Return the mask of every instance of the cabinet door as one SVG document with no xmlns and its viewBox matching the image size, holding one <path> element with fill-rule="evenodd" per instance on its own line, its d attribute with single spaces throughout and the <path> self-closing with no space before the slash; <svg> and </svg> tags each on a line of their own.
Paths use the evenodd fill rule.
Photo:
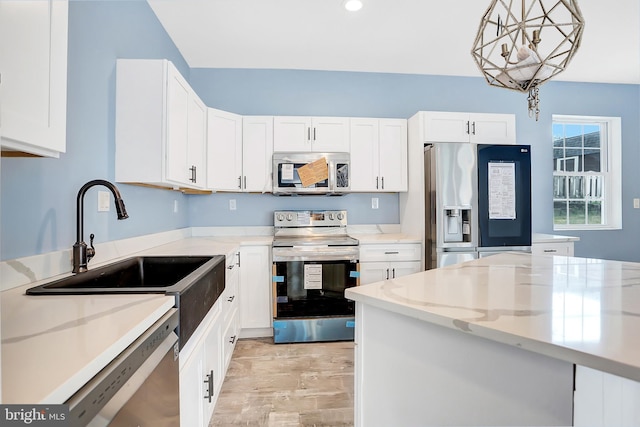
<svg viewBox="0 0 640 427">
<path fill-rule="evenodd" d="M 408 275 L 420 272 L 421 270 L 421 265 L 420 261 L 412 261 L 410 262 L 399 262 L 389 263 L 390 274 L 390 278 L 397 278 Z"/>
<path fill-rule="evenodd" d="M 367 119 L 353 118 L 349 126 L 351 130 L 350 141 L 351 139 L 351 191 L 377 191 L 380 184 L 379 171 L 379 163 L 378 136 L 379 132 L 378 119 Z"/>
<path fill-rule="evenodd" d="M 271 302 L 271 291 L 269 246 L 242 246 L 240 255 L 241 264 L 240 271 L 240 325 L 242 329 L 251 328 L 270 328 L 272 325 Z"/>
<path fill-rule="evenodd" d="M 188 164 L 188 151 L 187 146 L 189 126 L 188 125 L 188 117 L 190 97 L 190 89 L 187 83 L 175 68 L 170 64 L 168 68 L 167 84 L 166 129 L 167 138 L 166 147 L 166 179 L 181 184 L 190 184 L 189 178 L 191 177 Z"/>
<path fill-rule="evenodd" d="M 243 125 L 242 134 L 242 157 L 243 187 L 244 191 L 251 192 L 271 192 L 272 188 L 272 165 L 273 143 L 273 117 L 245 116 L 242 121 Z"/>
<path fill-rule="evenodd" d="M 210 108 L 208 110 L 207 170 L 208 188 L 219 191 L 241 191 L 242 187 L 242 116 Z"/>
<path fill-rule="evenodd" d="M 203 425 L 202 422 L 204 414 L 203 355 L 203 350 L 201 346 L 195 350 L 181 368 L 180 373 L 180 425 L 197 427 Z"/>
<path fill-rule="evenodd" d="M 379 160 L 380 190 L 395 192 L 407 191 L 408 187 L 407 164 L 407 121 L 399 119 L 398 120 L 384 119 L 380 120 L 379 131 Z"/>
<path fill-rule="evenodd" d="M 425 142 L 469 142 L 470 125 L 468 113 L 442 112 L 424 112 L 424 130 Z"/>
<path fill-rule="evenodd" d="M 389 264 L 385 262 L 361 262 L 360 265 L 360 285 L 363 285 L 380 281 L 386 280 L 390 278 Z"/>
<path fill-rule="evenodd" d="M 516 144 L 515 116 L 511 114 L 474 114 L 470 115 L 469 119 L 471 124 L 470 133 L 470 140 L 472 143 L 487 144 Z"/>
<path fill-rule="evenodd" d="M 312 146 L 312 151 L 317 152 L 349 152 L 350 147 L 349 136 L 349 119 L 340 117 L 314 117 L 312 120 L 312 130 L 311 134 Z"/>
<path fill-rule="evenodd" d="M 289 116 L 274 117 L 274 138 L 273 142 L 274 146 L 274 152 L 307 152 L 311 151 L 311 118 L 307 117 Z"/>
<path fill-rule="evenodd" d="M 378 190 L 380 185 L 379 170 L 379 119 L 355 118 L 350 119 L 351 175 L 351 191 L 373 192 Z"/>
<path fill-rule="evenodd" d="M 0 126 L 1 144 L 2 148 L 42 156 L 59 157 L 59 153 L 66 151 L 67 47 L 68 23 L 68 2 L 64 0 L 15 1 L 4 0 L 0 2 L 0 70 L 2 81 L 0 87 Z"/>
<path fill-rule="evenodd" d="M 221 343 L 221 316 L 217 316 L 208 329 L 204 338 L 203 367 L 202 377 L 203 387 L 203 426 L 208 426 L 215 407 L 219 392 L 221 388 L 224 378 L 221 360 L 222 354 Z M 208 383 L 211 382 L 211 387 Z"/>
<path fill-rule="evenodd" d="M 187 167 L 189 171 L 189 180 L 193 186 L 200 188 L 205 188 L 207 184 L 206 169 L 205 165 L 207 142 L 207 108 L 203 102 L 192 92 L 189 100 L 188 123 L 187 162 Z"/>
</svg>

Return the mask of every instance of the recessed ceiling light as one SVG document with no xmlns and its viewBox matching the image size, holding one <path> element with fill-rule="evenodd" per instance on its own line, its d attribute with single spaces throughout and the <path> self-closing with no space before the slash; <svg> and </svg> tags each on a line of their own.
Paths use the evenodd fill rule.
<svg viewBox="0 0 640 427">
<path fill-rule="evenodd" d="M 345 0 L 343 3 L 344 8 L 348 11 L 356 11 L 360 10 L 363 6 L 363 4 L 361 0 Z"/>
</svg>

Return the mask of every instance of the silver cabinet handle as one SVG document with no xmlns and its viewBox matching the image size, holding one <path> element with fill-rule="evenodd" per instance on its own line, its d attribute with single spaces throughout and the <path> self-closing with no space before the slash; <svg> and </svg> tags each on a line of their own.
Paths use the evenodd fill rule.
<svg viewBox="0 0 640 427">
<path fill-rule="evenodd" d="M 381 186 L 384 191 L 384 177 L 382 177 L 381 180 L 382 185 Z"/>
<path fill-rule="evenodd" d="M 310 131 L 311 133 L 311 128 L 308 128 L 308 132 L 307 139 L 309 141 L 311 140 Z"/>
<path fill-rule="evenodd" d="M 235 295 L 233 295 L 229 297 L 227 301 L 229 302 L 233 302 L 233 301 L 235 297 Z"/>
<path fill-rule="evenodd" d="M 244 187 L 243 187 L 246 191 L 247 185 L 247 179 L 245 175 L 244 178 Z"/>
<path fill-rule="evenodd" d="M 399 251 L 385 251 L 385 253 L 384 251 L 385 255 L 392 254 L 399 254 Z"/>
<path fill-rule="evenodd" d="M 392 278 L 395 278 L 395 268 L 393 268 L 392 271 Z"/>
<path fill-rule="evenodd" d="M 237 257 L 237 261 L 236 264 L 239 268 L 240 266 L 240 261 L 241 253 L 239 252 L 236 253 Z"/>
<path fill-rule="evenodd" d="M 236 339 L 237 335 L 233 335 L 235 336 L 230 337 L 229 343 L 234 344 Z"/>
<path fill-rule="evenodd" d="M 548 253 L 554 253 L 558 251 L 555 249 L 544 249 L 543 252 Z"/>
<path fill-rule="evenodd" d="M 316 141 L 316 129 L 314 126 L 313 135 L 313 140 Z"/>
<path fill-rule="evenodd" d="M 195 165 L 192 165 L 189 169 L 191 173 L 191 178 L 189 178 L 190 181 L 194 183 L 197 181 L 196 169 L 197 169 Z"/>
<path fill-rule="evenodd" d="M 475 135 L 476 133 L 476 124 L 474 121 L 472 124 L 472 134 Z"/>
<path fill-rule="evenodd" d="M 241 189 L 242 189 L 242 176 L 239 176 L 238 179 L 238 188 Z"/>
<path fill-rule="evenodd" d="M 376 189 L 379 189 L 379 177 L 376 177 Z"/>
<path fill-rule="evenodd" d="M 470 121 L 467 121 L 466 124 L 466 133 L 469 134 L 470 134 Z"/>
<path fill-rule="evenodd" d="M 207 384 L 207 393 L 204 397 L 206 400 L 207 398 L 209 403 L 213 402 L 212 401 L 213 391 L 214 379 L 213 375 L 213 370 L 211 370 L 209 374 L 206 375 L 206 379 L 204 380 L 204 384 Z"/>
<path fill-rule="evenodd" d="M 388 281 L 389 277 L 389 269 L 386 269 L 386 278 Z"/>
</svg>

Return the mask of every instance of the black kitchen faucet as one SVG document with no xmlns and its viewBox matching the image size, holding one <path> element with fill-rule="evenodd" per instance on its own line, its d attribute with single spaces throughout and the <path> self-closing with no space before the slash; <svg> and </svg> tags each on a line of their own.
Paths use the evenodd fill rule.
<svg viewBox="0 0 640 427">
<path fill-rule="evenodd" d="M 77 195 L 76 230 L 77 237 L 76 242 L 73 246 L 73 273 L 82 273 L 88 270 L 87 265 L 88 261 L 95 255 L 95 249 L 93 245 L 94 234 L 90 234 L 90 249 L 83 240 L 83 202 L 86 191 L 90 188 L 97 185 L 101 185 L 106 187 L 113 193 L 118 220 L 128 219 L 128 215 L 119 191 L 115 185 L 108 181 L 99 179 L 90 181 L 82 186 Z"/>
</svg>

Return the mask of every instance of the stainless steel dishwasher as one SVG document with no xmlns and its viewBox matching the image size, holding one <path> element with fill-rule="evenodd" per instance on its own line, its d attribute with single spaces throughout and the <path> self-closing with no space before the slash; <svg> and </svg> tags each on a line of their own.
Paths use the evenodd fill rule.
<svg viewBox="0 0 640 427">
<path fill-rule="evenodd" d="M 66 402 L 69 406 L 70 422 L 72 426 L 92 427 L 105 426 L 174 427 L 180 424 L 178 337 L 175 332 L 179 318 L 177 309 L 170 310 Z"/>
</svg>

